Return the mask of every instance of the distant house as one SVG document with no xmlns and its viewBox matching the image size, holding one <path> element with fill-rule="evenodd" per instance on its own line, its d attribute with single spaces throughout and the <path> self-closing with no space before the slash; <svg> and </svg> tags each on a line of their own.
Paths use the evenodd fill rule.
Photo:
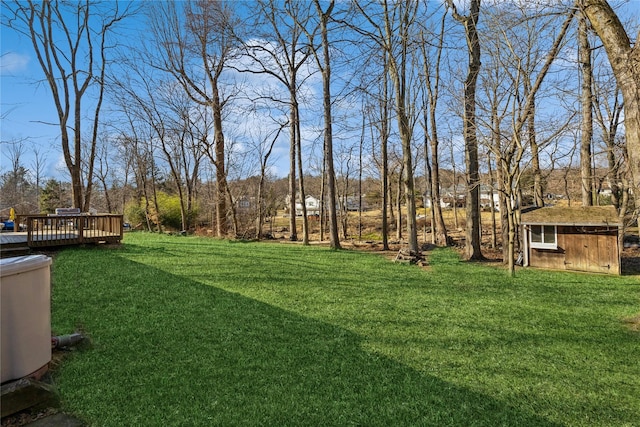
<svg viewBox="0 0 640 427">
<path fill-rule="evenodd" d="M 313 215 L 320 215 L 320 199 L 310 195 L 305 197 L 305 203 L 307 214 L 308 216 Z M 298 201 L 296 204 L 296 216 L 302 216 L 303 214 L 302 204 Z"/>
<path fill-rule="evenodd" d="M 523 228 L 524 251 L 523 265 L 527 266 L 561 270 L 569 270 L 616 274 L 621 273 L 620 250 L 617 233 L 622 225 L 614 206 L 595 206 L 593 207 L 546 207 L 523 213 L 521 221 Z"/>
<path fill-rule="evenodd" d="M 424 207 L 428 208 L 432 208 L 431 199 L 431 195 L 430 191 L 427 191 L 427 192 L 423 194 L 423 199 Z M 445 209 L 451 207 L 451 203 L 447 201 L 445 201 L 441 196 L 440 198 L 440 207 Z"/>
<path fill-rule="evenodd" d="M 454 204 L 458 207 L 464 207 L 466 204 L 466 193 L 467 189 L 465 185 L 458 184 L 441 190 L 441 207 L 444 202 L 450 207 Z"/>
<path fill-rule="evenodd" d="M 466 203 L 467 189 L 465 185 L 460 184 L 443 189 L 441 189 L 440 208 L 451 208 L 455 202 L 457 207 L 464 207 Z M 499 211 L 500 207 L 499 199 L 500 200 L 499 192 L 496 190 L 491 191 L 491 187 L 484 185 L 480 185 L 480 204 L 482 208 L 490 208 L 493 204 L 494 210 Z M 431 202 L 430 191 L 427 191 L 424 195 L 425 205 L 427 208 L 431 208 Z"/>
<path fill-rule="evenodd" d="M 305 197 L 305 204 L 308 216 L 315 215 L 320 215 L 320 199 L 310 195 Z M 295 204 L 295 212 L 296 216 L 303 216 L 303 211 L 302 205 L 298 200 Z M 286 196 L 285 204 L 290 212 L 290 202 L 291 200 L 289 195 Z"/>
<path fill-rule="evenodd" d="M 466 200 L 466 186 L 460 184 L 444 188 L 440 188 L 440 202 L 439 200 L 440 207 L 445 209 L 453 207 L 454 205 L 458 207 L 464 207 Z M 423 195 L 424 206 L 428 208 L 432 208 L 431 201 L 431 191 L 427 190 Z"/>
<path fill-rule="evenodd" d="M 500 211 L 500 195 L 498 191 L 490 187 L 485 185 L 480 185 L 480 204 L 481 208 L 489 209 L 493 206 L 494 211 Z"/>
<path fill-rule="evenodd" d="M 447 201 L 446 201 L 442 198 L 440 198 L 440 207 L 443 208 L 450 208 L 451 206 L 451 202 Z M 424 200 L 424 204 L 426 208 L 430 208 L 432 207 L 431 202 L 431 198 L 429 197 Z"/>
<path fill-rule="evenodd" d="M 350 196 L 346 197 L 346 210 L 351 211 L 358 211 L 361 209 L 364 211 L 368 209 L 366 199 L 363 194 L 363 196 L 361 200 L 359 196 Z"/>
</svg>

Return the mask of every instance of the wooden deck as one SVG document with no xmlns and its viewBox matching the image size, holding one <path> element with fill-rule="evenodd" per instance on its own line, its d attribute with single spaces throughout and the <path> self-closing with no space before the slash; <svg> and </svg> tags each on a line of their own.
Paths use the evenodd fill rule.
<svg viewBox="0 0 640 427">
<path fill-rule="evenodd" d="M 26 231 L 16 232 L 6 232 L 0 233 L 0 246 L 18 246 L 23 245 L 32 248 L 38 248 L 95 243 L 119 243 L 123 237 L 123 215 L 102 214 L 100 215 L 32 215 L 19 218 L 20 223 L 26 225 Z"/>
</svg>

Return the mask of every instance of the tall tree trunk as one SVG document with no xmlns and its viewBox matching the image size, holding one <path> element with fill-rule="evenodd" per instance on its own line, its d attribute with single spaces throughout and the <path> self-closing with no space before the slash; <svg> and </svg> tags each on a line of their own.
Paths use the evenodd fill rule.
<svg viewBox="0 0 640 427">
<path fill-rule="evenodd" d="M 454 152 L 453 145 L 453 140 L 451 140 L 450 149 L 451 162 L 453 177 L 453 203 L 452 201 L 453 209 L 454 223 L 454 227 L 457 231 L 459 228 L 459 222 L 457 209 L 458 201 L 457 187 L 458 183 L 458 179 L 457 170 Z"/>
<path fill-rule="evenodd" d="M 491 158 L 491 153 L 490 150 L 487 154 L 487 162 L 489 181 L 490 212 L 491 222 L 491 248 L 494 249 L 497 247 L 496 220 L 496 208 L 494 200 L 495 195 L 494 188 L 495 182 Z"/>
<path fill-rule="evenodd" d="M 404 171 L 403 178 L 405 203 L 407 211 L 406 215 L 407 221 L 407 227 L 409 250 L 414 253 L 420 252 L 420 248 L 418 244 L 416 219 L 415 184 L 414 180 L 412 156 L 411 139 L 410 134 L 403 138 L 403 153 Z"/>
<path fill-rule="evenodd" d="M 328 194 L 330 237 L 330 247 L 336 249 L 340 249 L 340 242 L 338 234 L 338 227 L 336 210 L 336 194 L 335 175 L 333 157 L 332 111 L 331 110 L 331 92 L 330 88 L 331 78 L 330 48 L 329 44 L 327 27 L 328 21 L 334 6 L 334 1 L 332 0 L 325 12 L 322 11 L 319 0 L 315 0 L 314 3 L 320 19 L 321 36 L 324 62 L 322 65 L 318 59 L 322 73 L 323 87 L 324 138 L 324 159 L 327 176 L 326 178 Z"/>
<path fill-rule="evenodd" d="M 228 230 L 227 223 L 227 218 L 226 193 L 227 187 L 225 165 L 225 145 L 223 129 L 221 105 L 217 87 L 214 87 L 213 100 L 211 107 L 213 112 L 214 138 L 216 162 L 215 161 L 217 187 L 216 206 L 216 229 L 218 238 L 226 236 Z"/>
<path fill-rule="evenodd" d="M 527 120 L 527 130 L 530 150 L 531 150 L 532 161 L 531 161 L 533 176 L 533 187 L 534 205 L 538 207 L 544 207 L 544 201 L 542 183 L 542 176 L 539 155 L 539 149 L 536 137 L 535 120 L 535 113 L 536 109 L 535 100 L 535 96 L 531 96 L 531 108 Z M 530 83 L 527 78 L 526 86 L 530 89 Z"/>
<path fill-rule="evenodd" d="M 324 241 L 325 226 L 326 222 L 325 216 L 326 206 L 326 162 L 323 162 L 322 167 L 322 171 L 321 175 L 322 179 L 321 181 L 320 198 L 320 204 L 319 229 L 319 238 L 320 242 Z M 326 156 L 325 152 L 322 156 Z"/>
<path fill-rule="evenodd" d="M 588 33 L 587 21 L 585 16 L 582 12 L 579 16 L 578 40 L 579 44 L 579 59 L 581 70 L 582 81 L 581 104 L 582 113 L 580 155 L 581 188 L 582 202 L 582 206 L 593 206 L 593 181 L 591 163 L 591 147 L 593 132 L 592 93 L 592 77 L 591 54 Z"/>
<path fill-rule="evenodd" d="M 297 146 L 295 132 L 295 121 L 296 119 L 293 107 L 292 106 L 290 113 L 290 140 L 289 163 L 289 174 L 288 181 L 289 187 L 290 213 L 289 222 L 290 234 L 289 241 L 297 241 L 296 207 L 297 197 L 296 184 L 296 158 Z"/>
<path fill-rule="evenodd" d="M 296 117 L 294 122 L 295 129 L 296 149 L 298 169 L 298 184 L 302 210 L 302 222 L 303 242 L 304 246 L 309 244 L 309 238 L 308 221 L 306 203 L 306 196 L 304 182 L 304 174 L 302 158 L 302 148 L 300 126 L 300 118 L 299 107 L 296 99 L 293 108 Z"/>
<path fill-rule="evenodd" d="M 303 212 L 306 210 L 304 203 L 304 188 L 300 188 L 301 197 L 297 196 L 296 182 L 303 185 L 304 179 L 301 175 L 297 181 L 296 173 L 302 174 L 303 167 L 301 163 L 297 172 L 296 165 L 302 157 L 300 150 L 300 129 L 297 93 L 299 89 L 298 74 L 301 67 L 307 65 L 307 59 L 314 53 L 307 46 L 300 43 L 300 38 L 304 33 L 304 29 L 310 18 L 307 5 L 301 2 L 278 2 L 270 0 L 257 0 L 251 3 L 257 7 L 253 14 L 257 18 L 255 22 L 256 30 L 266 24 L 269 28 L 259 37 L 252 39 L 254 43 L 246 42 L 247 52 L 253 61 L 253 65 L 242 70 L 246 72 L 257 74 L 265 74 L 274 78 L 287 88 L 289 97 L 288 103 L 289 111 L 290 144 L 289 151 L 289 215 L 290 241 L 298 241 L 296 218 L 296 202 L 302 197 Z M 303 220 L 303 232 L 306 232 L 306 216 Z M 273 42 L 265 45 L 262 41 L 267 38 Z M 228 2 L 210 2 L 223 4 Z"/>
<path fill-rule="evenodd" d="M 381 188 L 382 194 L 382 221 L 381 225 L 382 241 L 383 250 L 389 250 L 388 237 L 389 232 L 388 221 L 389 188 L 388 163 L 388 155 L 387 151 L 388 145 L 388 141 L 387 134 L 384 132 L 381 142 L 382 172 Z M 385 125 L 387 121 L 386 116 L 383 120 L 382 127 L 386 129 Z M 384 108 L 385 113 L 386 115 L 386 108 Z"/>
<path fill-rule="evenodd" d="M 521 162 L 526 149 L 521 137 L 524 127 L 533 111 L 535 105 L 533 100 L 558 53 L 562 42 L 572 21 L 575 14 L 575 7 L 568 10 L 567 17 L 557 36 L 535 81 L 528 90 L 526 99 L 523 103 L 524 107 L 519 113 L 513 124 L 511 140 L 505 157 L 500 150 L 495 154 L 502 156 L 499 159 L 502 176 L 502 190 L 505 194 L 508 213 L 508 228 L 509 241 L 507 259 L 510 276 L 515 275 L 515 249 L 518 243 L 514 240 L 518 234 L 519 214 L 519 205 L 516 201 L 521 201 L 520 174 Z"/>
<path fill-rule="evenodd" d="M 442 246 L 447 246 L 448 236 L 446 226 L 444 220 L 441 203 L 439 160 L 439 145 L 437 131 L 434 130 L 433 126 L 436 120 L 435 113 L 430 113 L 431 117 L 432 128 L 431 133 L 432 133 L 430 146 L 431 152 L 431 160 L 432 164 L 431 173 L 431 182 L 432 206 L 434 222 L 435 243 Z"/>
<path fill-rule="evenodd" d="M 362 126 L 360 142 L 359 147 L 359 155 L 358 188 L 358 240 L 361 241 L 362 239 L 362 235 L 363 223 L 362 219 L 363 205 L 362 187 L 363 179 L 363 156 L 364 152 L 365 132 L 365 121 L 366 117 L 363 108 L 362 122 Z"/>
<path fill-rule="evenodd" d="M 423 36 L 422 43 L 422 53 L 424 64 L 424 71 L 428 98 L 430 133 L 430 139 L 431 157 L 432 167 L 429 166 L 431 202 L 432 232 L 434 243 L 446 247 L 448 238 L 446 228 L 440 203 L 441 198 L 440 191 L 439 154 L 439 140 L 437 124 L 437 105 L 439 97 L 440 77 L 440 67 L 445 27 L 446 13 L 443 13 L 437 48 L 436 59 L 433 80 L 433 86 L 431 80 L 431 71 L 428 66 L 428 57 L 425 47 L 427 43 Z M 425 132 L 426 134 L 427 120 L 425 117 Z"/>
<path fill-rule="evenodd" d="M 381 226 L 383 251 L 389 250 L 388 236 L 389 232 L 388 217 L 388 207 L 390 202 L 389 181 L 388 147 L 389 129 L 388 93 L 389 89 L 388 84 L 388 55 L 386 51 L 383 51 L 383 65 L 382 88 L 383 93 L 380 105 L 380 114 L 381 122 L 380 124 L 382 168 L 382 180 L 381 184 L 382 196 L 382 222 Z"/>
<path fill-rule="evenodd" d="M 432 185 L 431 185 L 433 178 L 431 164 L 429 156 L 429 139 L 427 135 L 428 130 L 427 126 L 428 120 L 426 110 L 423 117 L 424 125 L 424 129 L 425 133 L 424 138 L 424 163 L 425 185 L 425 197 L 428 192 L 428 199 L 426 197 L 423 202 L 425 214 L 424 237 L 426 243 L 427 213 L 427 205 L 431 206 L 429 215 L 431 227 L 431 244 L 436 244 L 435 219 L 434 199 L 432 191 Z"/>
<path fill-rule="evenodd" d="M 389 55 L 389 73 L 395 89 L 395 102 L 398 127 L 402 149 L 402 166 L 404 171 L 399 176 L 403 183 L 406 209 L 406 216 L 409 252 L 419 253 L 416 220 L 415 185 L 414 179 L 412 147 L 412 128 L 410 121 L 409 85 L 407 80 L 407 72 L 409 49 L 409 28 L 415 16 L 415 6 L 411 2 L 404 4 L 405 8 L 399 11 L 400 17 L 399 30 L 392 30 L 391 15 L 387 9 L 386 0 L 383 4 L 385 11 L 385 34 L 387 50 L 394 52 L 393 39 L 395 31 L 401 32 L 398 58 L 393 55 Z M 401 233 L 400 226 L 397 233 Z M 398 217 L 402 216 L 399 210 Z"/>
<path fill-rule="evenodd" d="M 393 189 L 394 180 L 396 179 L 394 170 L 389 175 L 387 190 L 388 196 L 388 208 L 390 228 L 392 229 L 395 227 L 396 221 L 395 204 L 394 197 L 394 187 Z"/>
<path fill-rule="evenodd" d="M 505 179 L 505 174 L 501 165 L 496 165 L 496 172 L 499 188 L 500 226 L 501 224 L 500 232 L 502 244 L 502 250 L 503 264 L 508 262 L 510 255 L 508 244 L 509 234 L 509 218 L 508 205 L 510 201 L 506 195 L 507 195 Z"/>
<path fill-rule="evenodd" d="M 480 194 L 478 147 L 476 123 L 476 86 L 481 64 L 480 60 L 481 56 L 480 43 L 477 28 L 480 10 L 480 0 L 470 0 L 470 13 L 467 17 L 458 14 L 453 1 L 449 0 L 449 4 L 452 9 L 454 18 L 464 25 L 467 40 L 469 59 L 469 67 L 464 89 L 464 124 L 465 154 L 467 181 L 466 220 L 466 242 L 465 246 L 466 258 L 472 260 L 478 260 L 484 258 L 481 252 Z"/>
<path fill-rule="evenodd" d="M 403 186 L 404 182 L 402 178 L 403 174 L 404 166 L 401 166 L 400 171 L 398 176 L 396 192 L 396 208 L 397 212 L 396 221 L 396 240 L 401 241 L 403 237 L 402 212 L 401 214 L 402 206 L 402 198 Z"/>
</svg>

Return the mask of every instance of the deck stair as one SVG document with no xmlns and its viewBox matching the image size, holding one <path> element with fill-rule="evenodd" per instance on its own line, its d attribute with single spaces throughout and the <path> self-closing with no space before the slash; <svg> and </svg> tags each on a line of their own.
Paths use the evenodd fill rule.
<svg viewBox="0 0 640 427">
<path fill-rule="evenodd" d="M 3 238 L 0 245 L 0 258 L 4 258 L 28 255 L 31 253 L 31 249 L 24 238 L 11 238 L 8 234 L 10 233 L 3 233 Z"/>
</svg>

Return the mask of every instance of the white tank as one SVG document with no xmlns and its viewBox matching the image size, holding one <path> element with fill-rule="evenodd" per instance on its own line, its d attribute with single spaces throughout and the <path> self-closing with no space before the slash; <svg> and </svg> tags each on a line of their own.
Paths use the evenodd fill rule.
<svg viewBox="0 0 640 427">
<path fill-rule="evenodd" d="M 51 358 L 50 266 L 52 259 L 42 254 L 0 259 L 1 343 L 1 382 L 19 379 L 33 373 L 49 363 Z"/>
</svg>

